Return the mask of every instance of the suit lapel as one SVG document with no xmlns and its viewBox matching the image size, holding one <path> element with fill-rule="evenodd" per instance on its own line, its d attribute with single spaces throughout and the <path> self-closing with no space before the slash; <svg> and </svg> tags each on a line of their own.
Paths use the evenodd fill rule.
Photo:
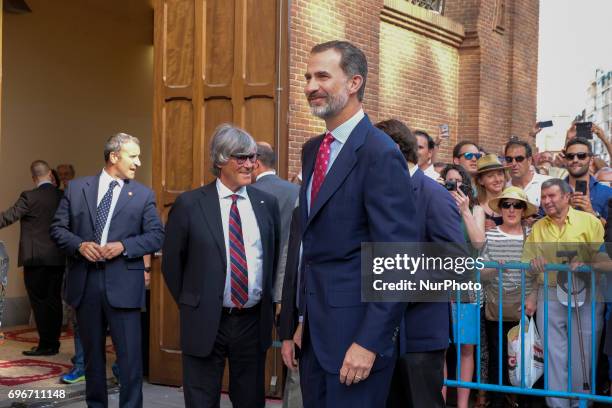
<svg viewBox="0 0 612 408">
<path fill-rule="evenodd" d="M 208 225 L 214 240 L 216 243 L 222 259 L 224 263 L 224 272 L 227 268 L 226 249 L 226 244 L 224 238 L 223 228 L 221 218 L 221 213 L 218 193 L 216 186 L 216 182 L 213 181 L 201 189 L 202 193 L 199 198 L 199 203 L 205 220 Z"/>
<path fill-rule="evenodd" d="M 97 199 L 100 175 L 92 177 L 87 181 L 83 189 L 84 196 L 89 210 L 92 224 L 92 229 L 95 229 L 95 223 L 97 207 Z"/>
<path fill-rule="evenodd" d="M 120 190 L 120 194 L 119 196 L 113 212 L 112 221 L 117 215 L 124 207 L 130 200 L 134 195 L 134 186 L 129 180 L 125 180 L 123 188 Z"/>
<path fill-rule="evenodd" d="M 325 178 L 314 203 L 312 205 L 308 219 L 307 226 L 333 194 L 341 185 L 357 162 L 357 158 L 356 151 L 364 144 L 368 126 L 372 126 L 366 115 L 353 130 L 339 154 L 334 161 Z"/>
</svg>

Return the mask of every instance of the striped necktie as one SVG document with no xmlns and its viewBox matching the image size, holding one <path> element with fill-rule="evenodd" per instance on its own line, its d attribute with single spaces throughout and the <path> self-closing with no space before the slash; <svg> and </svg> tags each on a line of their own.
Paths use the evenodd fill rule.
<svg viewBox="0 0 612 408">
<path fill-rule="evenodd" d="M 229 241 L 230 255 L 231 277 L 231 299 L 237 308 L 242 308 L 248 302 L 248 268 L 246 258 L 242 231 L 241 220 L 237 205 L 238 195 L 234 194 L 231 196 L 232 202 L 229 219 Z"/>
</svg>

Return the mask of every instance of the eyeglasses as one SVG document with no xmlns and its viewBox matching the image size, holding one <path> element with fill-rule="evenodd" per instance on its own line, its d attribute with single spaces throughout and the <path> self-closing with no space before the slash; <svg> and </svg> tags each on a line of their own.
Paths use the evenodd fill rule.
<svg viewBox="0 0 612 408">
<path fill-rule="evenodd" d="M 505 160 L 507 163 L 511 163 L 514 161 L 516 161 L 518 163 L 522 163 L 526 158 L 526 157 L 521 155 L 519 156 L 514 157 L 510 156 L 505 156 Z"/>
<path fill-rule="evenodd" d="M 467 152 L 460 155 L 459 156 L 459 157 L 462 156 L 467 160 L 471 160 L 475 158 L 477 160 L 481 158 L 483 154 L 479 153 L 475 153 Z"/>
<path fill-rule="evenodd" d="M 565 153 L 565 158 L 570 161 L 573 161 L 576 157 L 580 160 L 584 160 L 592 155 L 588 154 L 590 153 L 583 152 L 579 152 L 581 153 Z"/>
<path fill-rule="evenodd" d="M 502 209 L 508 209 L 513 208 L 518 210 L 522 210 L 526 209 L 526 204 L 523 202 L 509 202 L 505 201 L 500 204 Z"/>
<path fill-rule="evenodd" d="M 238 165 L 243 165 L 248 160 L 250 163 L 255 164 L 257 160 L 257 155 L 255 154 L 252 154 L 248 155 L 231 155 L 230 157 L 234 159 Z"/>
</svg>

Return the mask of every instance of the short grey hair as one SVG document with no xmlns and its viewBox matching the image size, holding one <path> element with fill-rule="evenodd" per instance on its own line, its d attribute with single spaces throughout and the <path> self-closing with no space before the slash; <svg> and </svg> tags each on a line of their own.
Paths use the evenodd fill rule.
<svg viewBox="0 0 612 408">
<path fill-rule="evenodd" d="M 567 194 L 572 192 L 572 190 L 569 184 L 565 181 L 561 179 L 557 178 L 554 178 L 544 181 L 541 186 L 541 190 L 543 190 L 554 186 L 558 186 L 563 194 Z"/>
<path fill-rule="evenodd" d="M 50 171 L 50 167 L 46 161 L 42 160 L 35 160 L 35 161 L 31 163 L 30 169 L 32 177 L 35 178 L 40 178 L 48 175 Z"/>
<path fill-rule="evenodd" d="M 213 134 L 210 147 L 210 155 L 211 171 L 215 177 L 219 177 L 220 173 L 220 166 L 226 164 L 233 155 L 251 155 L 257 153 L 257 144 L 250 134 L 244 130 L 231 124 L 225 123 L 217 127 Z"/>
<path fill-rule="evenodd" d="M 132 142 L 139 145 L 140 143 L 138 138 L 125 133 L 117 133 L 109 138 L 106 143 L 104 149 L 104 158 L 105 162 L 109 162 L 110 154 L 114 152 L 117 153 L 121 150 L 122 145 L 127 143 Z"/>
</svg>

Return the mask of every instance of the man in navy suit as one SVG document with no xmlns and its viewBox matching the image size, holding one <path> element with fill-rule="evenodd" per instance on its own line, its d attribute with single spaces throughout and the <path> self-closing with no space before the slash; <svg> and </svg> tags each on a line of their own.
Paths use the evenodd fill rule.
<svg viewBox="0 0 612 408">
<path fill-rule="evenodd" d="M 302 248 L 299 297 L 303 322 L 294 337 L 297 345 L 301 346 L 300 376 L 305 407 L 360 407 L 375 408 L 384 406 L 395 360 L 395 343 L 404 304 L 391 302 L 369 303 L 361 302 L 361 242 L 406 242 L 418 239 L 414 216 L 414 207 L 407 166 L 400 152 L 388 136 L 374 127 L 361 108 L 367 74 L 367 61 L 362 51 L 348 42 L 333 41 L 314 46 L 307 65 L 305 92 L 313 114 L 325 121 L 327 131 L 304 144 L 302 154 L 303 182 L 300 193 Z"/>
<path fill-rule="evenodd" d="M 136 170 L 141 165 L 139 139 L 121 132 L 108 139 L 104 150 L 105 166 L 99 175 L 72 180 L 67 187 L 51 226 L 51 235 L 57 244 L 69 257 L 69 266 L 65 283 L 65 301 L 75 308 L 85 356 L 86 394 L 87 405 L 92 408 L 107 407 L 105 344 L 106 331 L 109 326 L 119 365 L 120 395 L 120 407 L 142 407 L 142 368 L 140 311 L 145 302 L 144 271 L 143 256 L 154 252 L 161 248 L 164 235 L 163 228 L 157 212 L 153 191 L 134 180 Z"/>
<path fill-rule="evenodd" d="M 400 356 L 397 362 L 387 407 L 443 408 L 445 404 L 442 394 L 445 354 L 449 341 L 449 303 L 443 302 L 411 302 L 406 307 L 400 333 Z M 464 240 L 459 211 L 452 197 L 445 188 L 425 174 L 418 166 L 418 146 L 416 138 L 407 127 L 399 121 L 391 119 L 376 124 L 376 127 L 388 134 L 399 147 L 409 166 L 414 194 L 417 200 L 416 218 L 423 222 L 420 232 L 419 241 L 449 245 L 454 242 L 462 244 L 446 250 L 459 251 L 465 256 L 463 244 Z"/>
<path fill-rule="evenodd" d="M 278 203 L 274 196 L 251 186 L 251 175 L 256 162 L 257 145 L 251 136 L 242 129 L 226 124 L 216 129 L 211 141 L 210 154 L 211 170 L 217 179 L 203 187 L 181 194 L 174 203 L 168 218 L 162 269 L 166 283 L 179 308 L 185 407 L 212 408 L 219 407 L 222 381 L 226 358 L 229 363 L 229 395 L 233 406 L 237 408 L 263 408 L 265 404 L 265 353 L 270 346 L 274 315 L 273 304 L 273 289 L 280 250 L 280 219 Z"/>
</svg>

